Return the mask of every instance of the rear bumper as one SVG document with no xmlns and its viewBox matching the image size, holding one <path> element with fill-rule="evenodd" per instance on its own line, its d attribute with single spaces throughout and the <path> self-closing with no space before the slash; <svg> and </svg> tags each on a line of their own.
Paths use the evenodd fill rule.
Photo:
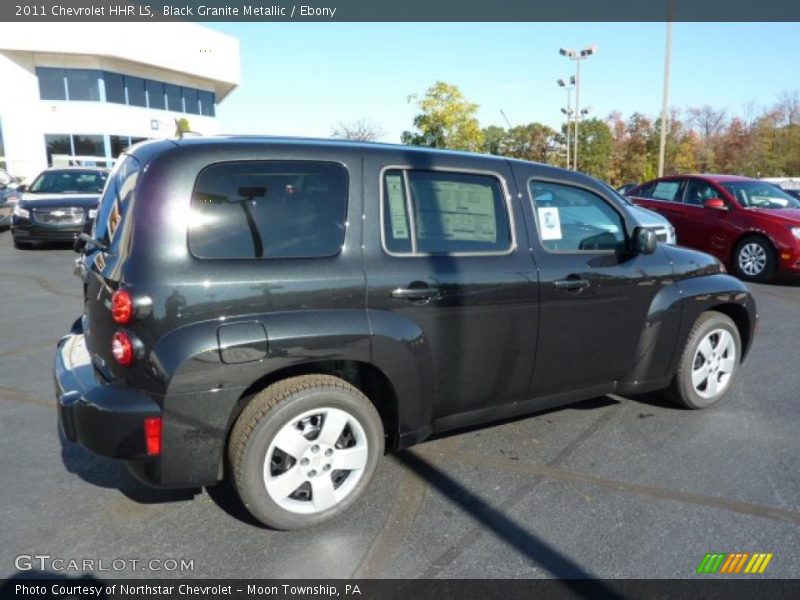
<svg viewBox="0 0 800 600">
<path fill-rule="evenodd" d="M 143 425 L 145 417 L 161 417 L 162 411 L 160 405 L 145 393 L 121 385 L 100 383 L 90 361 L 85 361 L 86 355 L 83 334 L 74 333 L 64 337 L 59 343 L 54 364 L 54 379 L 60 429 L 68 440 L 78 443 L 95 454 L 129 463 L 135 473 L 148 484 L 158 485 L 160 479 L 158 458 L 147 455 Z"/>
</svg>

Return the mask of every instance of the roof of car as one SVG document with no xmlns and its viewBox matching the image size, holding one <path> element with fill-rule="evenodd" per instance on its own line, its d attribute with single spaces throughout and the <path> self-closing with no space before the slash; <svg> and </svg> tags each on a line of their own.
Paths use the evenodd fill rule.
<svg viewBox="0 0 800 600">
<path fill-rule="evenodd" d="M 94 167 L 68 166 L 63 167 L 48 167 L 41 172 L 66 171 L 93 171 L 106 173 L 110 172 L 108 168 L 100 167 Z"/>
</svg>

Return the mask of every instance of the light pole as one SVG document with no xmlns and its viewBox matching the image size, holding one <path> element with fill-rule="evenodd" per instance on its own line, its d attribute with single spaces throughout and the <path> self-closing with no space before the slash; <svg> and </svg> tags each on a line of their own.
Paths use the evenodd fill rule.
<svg viewBox="0 0 800 600">
<path fill-rule="evenodd" d="M 566 169 L 570 170 L 570 132 L 573 110 L 569 107 L 565 108 L 561 108 L 561 112 L 566 115 L 567 120 L 566 127 Z"/>
<path fill-rule="evenodd" d="M 658 177 L 662 177 L 664 172 L 666 141 L 667 116 L 668 106 L 671 56 L 672 34 L 672 21 L 667 22 L 665 64 L 662 104 L 661 127 L 658 172 Z"/>
<path fill-rule="evenodd" d="M 566 90 L 567 96 L 567 104 L 566 109 L 562 108 L 561 111 L 567 116 L 566 135 L 566 168 L 570 170 L 570 122 L 572 113 L 571 98 L 571 94 L 572 90 L 575 86 L 576 80 L 574 75 L 569 78 L 569 84 L 563 79 L 558 79 L 557 82 L 559 86 Z"/>
<path fill-rule="evenodd" d="M 597 53 L 598 49 L 597 45 L 590 45 L 579 51 L 563 48 L 559 49 L 560 54 L 572 60 L 576 61 L 576 74 L 575 78 L 576 94 L 575 110 L 576 116 L 573 161 L 573 168 L 577 171 L 578 159 L 578 148 L 580 112 L 580 67 L 581 61 Z"/>
</svg>

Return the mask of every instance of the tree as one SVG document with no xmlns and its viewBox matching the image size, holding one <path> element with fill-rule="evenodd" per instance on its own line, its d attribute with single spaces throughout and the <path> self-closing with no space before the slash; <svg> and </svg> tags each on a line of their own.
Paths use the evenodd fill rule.
<svg viewBox="0 0 800 600">
<path fill-rule="evenodd" d="M 507 131 L 503 128 L 498 126 L 493 125 L 485 128 L 482 130 L 484 140 L 482 151 L 488 154 L 499 155 L 501 144 L 507 135 Z"/>
<path fill-rule="evenodd" d="M 333 129 L 331 137 L 338 138 L 370 142 L 378 140 L 386 133 L 380 126 L 366 119 L 360 119 L 352 122 L 340 122 L 337 128 Z"/>
<path fill-rule="evenodd" d="M 406 144 L 471 151 L 479 151 L 483 148 L 484 136 L 476 116 L 478 105 L 467 101 L 457 86 L 438 81 L 428 89 L 422 100 L 413 95 L 407 99 L 416 103 L 421 112 L 413 119 L 414 130 L 402 132 L 402 142 Z"/>
<path fill-rule="evenodd" d="M 608 172 L 611 165 L 611 157 L 613 149 L 613 139 L 611 129 L 602 119 L 592 118 L 581 121 L 579 129 L 577 165 L 579 171 L 604 180 L 608 178 Z"/>
<path fill-rule="evenodd" d="M 184 117 L 175 120 L 176 128 L 174 136 L 179 139 L 183 138 L 185 133 L 191 133 L 191 127 L 188 119 Z"/>
<path fill-rule="evenodd" d="M 552 140 L 556 133 L 552 128 L 536 122 L 524 125 L 516 126 L 509 130 L 499 146 L 499 154 L 510 157 L 539 162 L 547 162 L 549 150 L 552 145 Z"/>
</svg>

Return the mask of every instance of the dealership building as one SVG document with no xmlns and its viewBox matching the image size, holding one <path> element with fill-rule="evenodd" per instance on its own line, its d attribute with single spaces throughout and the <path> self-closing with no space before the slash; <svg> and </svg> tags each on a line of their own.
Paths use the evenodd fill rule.
<svg viewBox="0 0 800 600">
<path fill-rule="evenodd" d="M 216 117 L 217 107 L 240 83 L 239 41 L 235 38 L 193 23 L 0 23 L 0 167 L 29 180 L 48 165 L 110 165 L 125 147 L 140 140 L 175 136 L 176 120 L 186 119 L 191 131 L 206 135 L 219 133 Z"/>
</svg>

